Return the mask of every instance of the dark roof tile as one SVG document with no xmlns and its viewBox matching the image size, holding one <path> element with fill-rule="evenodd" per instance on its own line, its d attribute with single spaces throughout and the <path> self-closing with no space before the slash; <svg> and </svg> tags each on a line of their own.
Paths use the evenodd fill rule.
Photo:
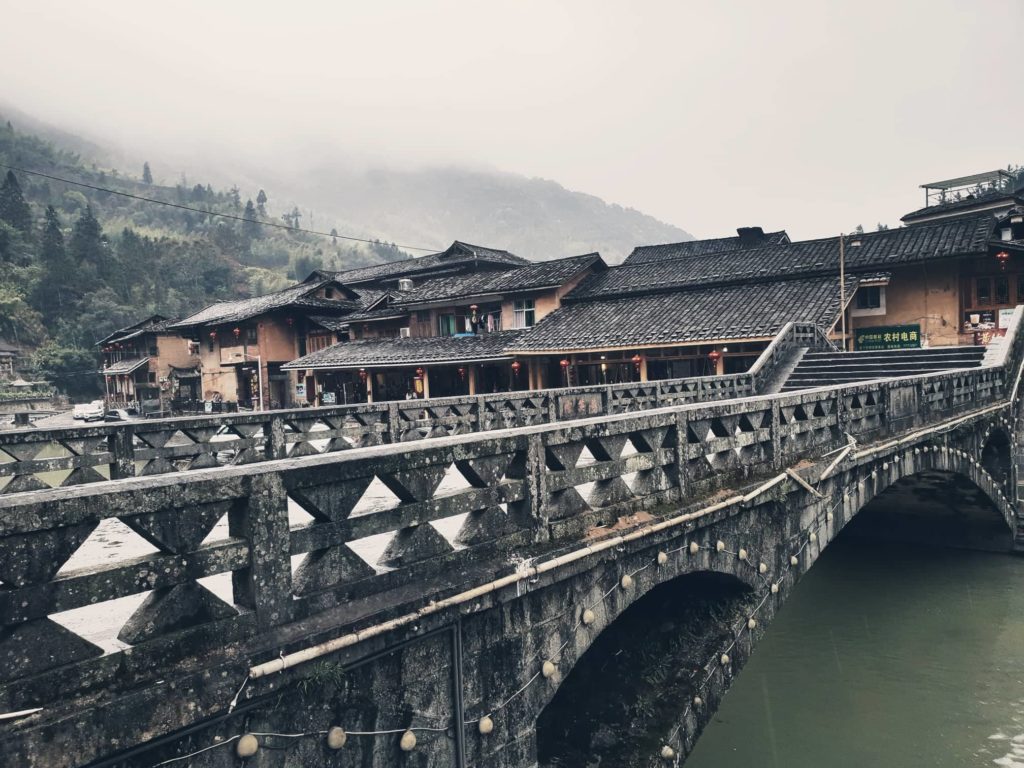
<svg viewBox="0 0 1024 768">
<path fill-rule="evenodd" d="M 515 330 L 486 334 L 449 336 L 359 340 L 339 343 L 286 364 L 284 369 L 331 368 L 371 368 L 439 364 L 448 364 L 507 359 L 511 357 L 504 350 L 517 341 L 524 331 Z"/>
<path fill-rule="evenodd" d="M 839 316 L 839 278 L 832 277 L 759 283 L 727 287 L 717 287 L 567 304 L 546 317 L 508 350 L 532 352 L 636 347 L 654 344 L 671 344 L 741 338 L 765 338 L 773 336 L 789 321 L 814 323 L 824 328 L 831 327 Z M 850 278 L 846 286 L 847 300 L 856 292 L 857 278 Z"/>
<path fill-rule="evenodd" d="M 838 236 L 750 249 L 722 252 L 710 257 L 691 256 L 622 265 L 589 277 L 565 298 L 567 302 L 589 299 L 630 295 L 711 285 L 724 285 L 768 279 L 784 279 L 798 276 L 837 274 L 839 269 L 839 247 Z M 992 214 L 984 213 L 936 223 L 861 234 L 859 248 L 849 245 L 852 239 L 848 235 L 844 266 L 849 272 L 874 271 L 896 265 L 954 256 L 984 253 L 995 222 Z"/>
<path fill-rule="evenodd" d="M 747 248 L 754 248 L 769 245 L 776 245 L 789 242 L 788 234 L 783 230 L 767 233 L 752 242 L 737 236 L 697 240 L 655 245 L 639 246 L 624 260 L 623 264 L 635 264 L 691 256 L 701 256 Z"/>
</svg>

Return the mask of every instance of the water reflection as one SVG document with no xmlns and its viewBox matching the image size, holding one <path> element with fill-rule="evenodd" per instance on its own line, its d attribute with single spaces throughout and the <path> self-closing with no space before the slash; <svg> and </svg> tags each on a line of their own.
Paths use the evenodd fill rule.
<svg viewBox="0 0 1024 768">
<path fill-rule="evenodd" d="M 725 768 L 756 765 L 784 768 L 933 766 L 938 768 L 987 765 L 1024 766 L 1024 591 L 1024 560 L 1004 555 L 886 545 L 842 539 L 834 543 L 796 588 L 730 692 L 687 763 L 687 768 Z"/>
</svg>

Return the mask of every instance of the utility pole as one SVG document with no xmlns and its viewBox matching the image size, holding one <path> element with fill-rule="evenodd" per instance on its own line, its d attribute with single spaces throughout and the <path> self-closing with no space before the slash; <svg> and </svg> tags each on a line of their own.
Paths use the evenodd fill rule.
<svg viewBox="0 0 1024 768">
<path fill-rule="evenodd" d="M 840 300 L 841 322 L 841 329 L 843 352 L 847 351 L 846 322 L 845 291 L 845 237 L 842 232 L 839 237 L 839 256 L 840 278 Z"/>
</svg>

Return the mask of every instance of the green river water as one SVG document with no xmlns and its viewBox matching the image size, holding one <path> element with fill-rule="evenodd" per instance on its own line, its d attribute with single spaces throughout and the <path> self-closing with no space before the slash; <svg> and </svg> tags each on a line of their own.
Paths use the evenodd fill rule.
<svg viewBox="0 0 1024 768">
<path fill-rule="evenodd" d="M 686 768 L 910 768 L 963 768 L 967 766 L 1024 766 L 1024 557 L 885 545 L 841 539 L 833 544 L 803 579 L 770 626 L 687 761 Z"/>
</svg>

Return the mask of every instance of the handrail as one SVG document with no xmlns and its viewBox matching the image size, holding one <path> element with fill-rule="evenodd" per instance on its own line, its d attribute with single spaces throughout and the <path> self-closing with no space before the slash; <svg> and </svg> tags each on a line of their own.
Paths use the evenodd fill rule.
<svg viewBox="0 0 1024 768">
<path fill-rule="evenodd" d="M 561 421 L 587 416 L 639 411 L 663 406 L 744 397 L 760 392 L 766 375 L 778 364 L 784 351 L 794 346 L 821 345 L 824 335 L 812 324 L 789 322 L 779 331 L 748 372 L 735 374 L 436 398 L 229 414 L 172 417 L 124 423 L 79 425 L 53 429 L 21 429 L 0 431 L 0 451 L 10 454 L 14 460 L 0 464 L 0 478 L 11 477 L 0 494 L 43 489 L 53 484 L 40 479 L 42 473 L 71 472 L 67 477 L 45 475 L 67 485 L 268 460 L 377 444 Z"/>
</svg>

